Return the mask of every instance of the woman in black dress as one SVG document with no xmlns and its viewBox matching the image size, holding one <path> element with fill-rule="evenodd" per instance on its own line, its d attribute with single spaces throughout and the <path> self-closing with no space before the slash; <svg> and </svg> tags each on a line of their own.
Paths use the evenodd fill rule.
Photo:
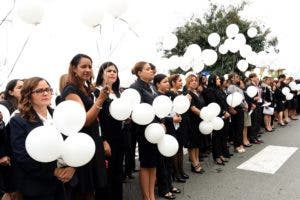
<svg viewBox="0 0 300 200">
<path fill-rule="evenodd" d="M 101 112 L 99 113 L 101 132 L 104 142 L 104 146 L 105 154 L 107 158 L 108 162 L 108 199 L 115 200 L 122 200 L 122 171 L 123 162 L 122 158 L 123 152 L 123 143 L 122 122 L 115 119 L 111 116 L 109 111 L 109 107 L 112 101 L 120 96 L 119 87 L 120 83 L 118 75 L 118 70 L 115 64 L 111 62 L 105 62 L 100 66 L 97 77 L 96 82 L 96 86 L 95 95 L 97 98 L 100 94 L 100 90 L 107 85 L 111 88 L 109 92 L 109 96 L 103 103 Z"/>
<path fill-rule="evenodd" d="M 183 146 L 185 145 L 187 138 L 187 134 L 189 130 L 188 122 L 188 118 L 186 113 L 182 114 L 183 115 L 176 114 L 182 118 L 182 119 L 180 123 L 178 123 L 178 126 L 175 132 L 175 136 L 179 144 L 178 152 L 173 157 L 173 166 L 175 179 L 179 182 L 185 182 L 185 179 L 187 179 L 190 177 L 184 172 L 183 165 Z M 182 88 L 182 80 L 179 74 L 174 74 L 169 77 L 170 87 L 171 85 L 170 93 L 171 99 L 174 100 L 176 96 L 177 96 L 183 93 L 180 91 Z"/>
<path fill-rule="evenodd" d="M 5 192 L 3 199 L 7 198 L 8 195 L 12 199 L 16 200 L 20 199 L 19 195 L 16 191 L 15 180 L 15 175 L 14 164 L 11 158 L 12 155 L 10 141 L 9 137 L 10 133 L 10 129 L 9 125 L 7 126 L 3 123 L 4 124 L 0 129 L 0 176 L 2 180 L 1 190 Z M 18 102 L 21 96 L 20 92 L 23 85 L 23 81 L 19 79 L 14 79 L 9 81 L 4 92 L 5 96 L 4 95 L 4 100 L 0 102 L 0 104 L 5 106 L 8 110 L 11 115 L 12 115 L 14 111 L 18 109 Z"/>
<path fill-rule="evenodd" d="M 210 75 L 209 79 L 208 80 L 208 86 L 205 93 L 203 93 L 204 95 L 205 102 L 208 104 L 212 103 L 216 103 L 220 106 L 221 110 L 221 111 L 218 116 L 222 118 L 224 121 L 224 126 L 226 122 L 229 119 L 230 115 L 228 111 L 228 106 L 226 102 L 226 94 L 222 91 L 221 86 L 221 81 L 218 75 Z M 224 165 L 224 161 L 228 161 L 223 157 L 226 156 L 222 154 L 226 151 L 226 148 L 224 144 L 227 144 L 227 138 L 222 135 L 224 134 L 226 135 L 225 131 L 226 127 L 225 126 L 220 130 L 214 130 L 212 134 L 212 150 L 213 158 L 216 164 L 220 165 Z"/>
<path fill-rule="evenodd" d="M 143 200 L 154 200 L 155 196 L 154 192 L 156 176 L 156 170 L 158 158 L 158 152 L 157 145 L 151 143 L 147 141 L 144 134 L 146 126 L 144 125 L 140 125 L 133 123 L 133 129 L 132 127 L 133 134 L 136 134 L 139 147 L 140 173 L 139 171 L 140 183 L 142 192 Z M 130 87 L 137 90 L 141 96 L 141 103 L 147 103 L 151 105 L 156 95 L 152 87 L 151 82 L 155 76 L 154 71 L 150 64 L 146 62 L 139 62 L 135 64 L 131 72 L 137 76 L 137 80 Z"/>
<path fill-rule="evenodd" d="M 189 108 L 188 114 L 189 112 L 190 131 L 188 137 L 189 137 L 187 146 L 189 151 L 189 156 L 192 163 L 191 168 L 192 172 L 199 173 L 203 173 L 204 171 L 201 166 L 199 159 L 200 151 L 199 153 L 199 148 L 202 148 L 204 145 L 204 138 L 199 129 L 199 125 L 201 121 L 200 114 L 201 110 L 205 105 L 205 103 L 203 97 L 199 94 L 197 90 L 199 85 L 198 77 L 194 74 L 190 74 L 186 79 L 186 85 L 191 101 L 190 110 Z"/>
<path fill-rule="evenodd" d="M 64 89 L 61 95 L 63 100 L 72 100 L 81 104 L 86 109 L 86 121 L 83 128 L 79 131 L 87 134 L 92 137 L 95 143 L 96 147 L 95 153 L 91 161 L 81 167 L 76 168 L 76 175 L 78 178 L 78 183 L 72 190 L 72 199 L 77 200 L 88 200 L 93 199 L 95 194 L 95 199 L 103 199 L 104 194 L 107 180 L 106 179 L 106 174 L 104 154 L 103 142 L 99 134 L 99 123 L 97 117 L 102 108 L 102 106 L 108 95 L 110 87 L 106 86 L 101 90 L 99 97 L 94 101 L 92 93 L 91 78 L 92 80 L 92 61 L 89 56 L 82 54 L 78 54 L 71 60 L 69 68 L 67 85 Z"/>
</svg>

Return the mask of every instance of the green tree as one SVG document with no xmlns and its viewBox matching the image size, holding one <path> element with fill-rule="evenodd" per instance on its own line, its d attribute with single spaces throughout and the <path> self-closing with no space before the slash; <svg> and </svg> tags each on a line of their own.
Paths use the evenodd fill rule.
<svg viewBox="0 0 300 200">
<path fill-rule="evenodd" d="M 178 38 L 178 43 L 176 47 L 170 51 L 165 51 L 165 56 L 169 57 L 173 55 L 183 55 L 187 46 L 191 44 L 198 44 L 203 49 L 214 49 L 217 51 L 218 46 L 215 48 L 210 46 L 207 40 L 209 34 L 216 32 L 220 35 L 221 39 L 220 45 L 227 39 L 226 32 L 226 27 L 230 24 L 235 24 L 239 26 L 239 32 L 245 35 L 247 42 L 252 48 L 253 51 L 258 52 L 274 46 L 274 49 L 278 43 L 277 37 L 267 40 L 266 36 L 271 32 L 270 28 L 265 28 L 264 25 L 260 25 L 255 22 L 246 20 L 241 18 L 240 13 L 248 4 L 247 2 L 243 1 L 242 3 L 236 6 L 231 6 L 227 8 L 211 3 L 209 11 L 205 13 L 203 19 L 192 17 L 184 26 L 177 28 L 175 33 Z M 243 58 L 237 53 L 228 53 L 224 55 L 218 53 L 218 60 L 213 66 L 207 67 L 204 70 L 216 73 L 223 75 L 235 71 L 239 73 L 239 71 L 236 66 L 237 61 Z M 257 36 L 253 38 L 247 37 L 247 30 L 251 27 L 255 27 L 258 31 Z M 183 73 L 181 69 L 173 70 L 173 73 Z M 249 64 L 251 70 L 255 66 L 250 65 Z"/>
</svg>

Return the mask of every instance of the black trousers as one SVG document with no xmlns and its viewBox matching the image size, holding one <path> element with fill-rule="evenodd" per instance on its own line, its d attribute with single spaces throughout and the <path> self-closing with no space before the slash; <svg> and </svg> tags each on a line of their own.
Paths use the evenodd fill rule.
<svg viewBox="0 0 300 200">
<path fill-rule="evenodd" d="M 111 149 L 111 157 L 108 158 L 108 194 L 109 200 L 121 200 L 123 199 L 122 195 L 123 195 L 122 185 L 123 165 L 123 140 L 119 139 L 121 140 L 116 140 L 108 141 L 110 145 Z"/>
<path fill-rule="evenodd" d="M 234 142 L 234 146 L 237 147 L 241 146 L 242 144 L 243 131 L 244 123 L 244 112 L 242 108 L 236 108 L 234 109 L 238 112 L 236 114 L 231 116 L 233 135 Z"/>
<path fill-rule="evenodd" d="M 229 155 L 228 139 L 229 135 L 229 119 L 223 119 L 224 121 L 224 126 L 222 130 L 221 141 L 222 155 L 228 157 Z"/>
<path fill-rule="evenodd" d="M 157 178 L 158 194 L 162 196 L 169 192 L 172 188 L 172 166 L 170 158 L 165 157 L 161 155 L 159 155 L 158 162 L 157 170 L 156 174 Z"/>
<path fill-rule="evenodd" d="M 218 159 L 222 154 L 222 136 L 223 132 L 222 129 L 218 131 L 213 130 L 215 131 L 212 132 L 212 154 L 214 161 L 217 157 Z"/>
<path fill-rule="evenodd" d="M 250 141 L 257 140 L 257 135 L 260 129 L 260 124 L 259 113 L 259 109 L 257 108 L 255 109 L 254 109 L 251 115 L 251 127 L 248 128 L 249 136 Z"/>
</svg>

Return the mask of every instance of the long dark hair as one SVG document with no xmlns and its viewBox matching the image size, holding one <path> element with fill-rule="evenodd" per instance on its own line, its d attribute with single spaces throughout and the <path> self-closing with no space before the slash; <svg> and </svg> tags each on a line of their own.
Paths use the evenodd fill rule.
<svg viewBox="0 0 300 200">
<path fill-rule="evenodd" d="M 209 76 L 208 81 L 208 87 L 211 88 L 218 88 L 219 86 L 218 87 L 216 83 L 218 76 L 214 74 L 213 74 Z"/>
<path fill-rule="evenodd" d="M 10 91 L 13 91 L 16 86 L 18 82 L 19 81 L 23 81 L 20 79 L 14 79 L 10 81 L 9 81 L 6 86 L 6 88 L 4 92 L 4 99 L 8 101 L 13 104 L 14 109 L 17 109 L 18 105 L 18 99 L 15 97 L 11 95 L 10 96 Z"/>
<path fill-rule="evenodd" d="M 112 89 L 113 91 L 116 95 L 118 98 L 120 95 L 120 90 L 119 92 L 120 86 L 120 82 L 119 78 L 118 73 L 119 72 L 117 67 L 114 63 L 110 62 L 106 62 L 102 64 L 99 69 L 96 81 L 96 86 L 98 86 L 102 85 L 104 80 L 103 77 L 105 69 L 109 67 L 110 66 L 114 66 L 116 68 L 117 72 L 117 78 L 116 83 L 115 81 L 112 85 Z"/>
<path fill-rule="evenodd" d="M 86 82 L 86 85 L 82 85 L 82 83 L 79 79 L 74 72 L 74 68 L 75 70 L 77 68 L 79 64 L 81 59 L 83 58 L 87 58 L 88 59 L 93 63 L 91 58 L 87 55 L 83 54 L 77 54 L 77 55 L 73 57 L 70 63 L 68 73 L 68 79 L 67 84 L 72 84 L 78 87 L 80 90 L 85 89 L 85 90 L 81 92 L 83 92 L 88 95 L 90 95 L 91 92 L 93 87 L 92 86 L 91 81 L 93 80 L 90 80 Z M 92 79 L 92 77 L 90 78 Z"/>
</svg>

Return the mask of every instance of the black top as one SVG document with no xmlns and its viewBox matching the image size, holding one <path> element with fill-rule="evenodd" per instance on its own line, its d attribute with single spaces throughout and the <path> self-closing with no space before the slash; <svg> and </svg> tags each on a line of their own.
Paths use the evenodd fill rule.
<svg viewBox="0 0 300 200">
<path fill-rule="evenodd" d="M 101 134 L 103 139 L 109 141 L 109 142 L 113 140 L 119 140 L 119 141 L 123 139 L 122 132 L 121 133 L 122 127 L 122 121 L 117 120 L 112 117 L 109 111 L 109 107 L 113 99 L 107 98 L 104 102 L 101 110 L 99 113 L 99 119 L 101 130 Z M 96 89 L 95 93 L 95 97 L 97 97 L 101 94 L 100 93 L 99 89 Z"/>
<path fill-rule="evenodd" d="M 105 164 L 104 151 L 102 141 L 99 134 L 99 124 L 97 118 L 88 126 L 84 126 L 79 132 L 85 133 L 92 137 L 95 143 L 96 147 L 95 153 L 91 161 L 85 165 L 80 167 L 76 168 L 76 173 L 80 182 L 77 186 L 81 193 L 93 192 L 95 189 L 103 187 L 106 185 L 106 173 Z M 86 96 L 83 92 L 73 85 L 67 85 L 64 89 L 61 96 L 64 101 L 67 95 L 71 94 L 75 94 L 79 96 L 84 105 L 86 112 L 92 107 L 94 103 L 92 93 L 90 96 Z"/>
<path fill-rule="evenodd" d="M 214 102 L 218 104 L 220 107 L 221 109 L 221 113 L 220 111 L 219 116 L 223 116 L 224 114 L 228 109 L 228 105 L 226 101 L 226 93 L 222 90 L 218 88 L 208 87 L 203 94 L 203 99 L 204 97 L 205 102 L 207 105 Z"/>
</svg>

